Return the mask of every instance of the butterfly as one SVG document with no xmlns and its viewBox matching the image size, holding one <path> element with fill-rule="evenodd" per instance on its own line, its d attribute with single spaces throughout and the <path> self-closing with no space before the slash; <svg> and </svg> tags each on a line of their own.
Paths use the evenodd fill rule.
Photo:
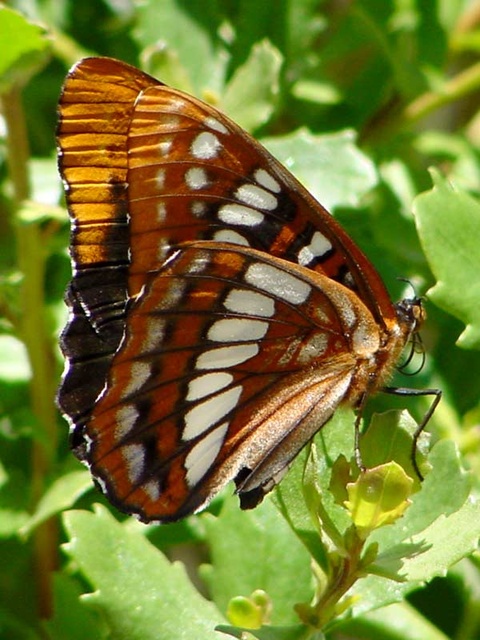
<svg viewBox="0 0 480 640">
<path fill-rule="evenodd" d="M 258 142 L 215 108 L 162 83 L 123 62 L 105 58 L 83 58 L 67 75 L 60 100 L 58 132 L 59 162 L 71 223 L 71 256 L 74 273 L 65 297 L 71 314 L 60 341 L 67 362 L 57 401 L 70 424 L 72 449 L 79 459 L 88 464 L 96 482 L 115 506 L 145 522 L 171 522 L 203 509 L 223 486 L 234 479 L 242 508 L 254 507 L 276 485 L 296 455 L 341 405 L 356 407 L 386 385 L 405 346 L 425 316 L 419 298 L 393 304 L 377 271 L 339 224 Z"/>
</svg>

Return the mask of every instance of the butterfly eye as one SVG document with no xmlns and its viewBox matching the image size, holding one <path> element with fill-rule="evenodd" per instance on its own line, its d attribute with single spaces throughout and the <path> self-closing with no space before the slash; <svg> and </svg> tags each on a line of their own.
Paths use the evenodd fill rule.
<svg viewBox="0 0 480 640">
<path fill-rule="evenodd" d="M 255 506 L 280 479 L 295 456 L 343 403 L 354 407 L 385 384 L 407 340 L 423 318 L 420 300 L 392 303 L 376 270 L 336 221 L 263 147 L 218 110 L 121 62 L 104 58 L 85 58 L 67 76 L 60 101 L 58 133 L 59 162 L 72 224 L 70 249 L 74 273 L 66 294 L 71 316 L 60 341 L 67 363 L 57 402 L 71 424 L 73 452 L 86 463 L 113 505 L 146 521 L 170 522 L 202 509 L 225 484 L 235 479 L 243 508 Z"/>
</svg>

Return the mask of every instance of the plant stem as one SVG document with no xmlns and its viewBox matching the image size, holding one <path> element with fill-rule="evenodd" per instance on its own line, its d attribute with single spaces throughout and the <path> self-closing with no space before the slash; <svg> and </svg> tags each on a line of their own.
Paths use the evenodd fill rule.
<svg viewBox="0 0 480 640">
<path fill-rule="evenodd" d="M 355 542 L 349 549 L 346 557 L 341 559 L 330 585 L 326 592 L 314 607 L 317 613 L 320 624 L 319 628 L 324 628 L 325 624 L 337 615 L 338 604 L 340 600 L 360 577 L 361 555 L 364 543 L 360 538 L 355 537 Z"/>
<path fill-rule="evenodd" d="M 463 97 L 472 93 L 480 88 L 480 62 L 478 62 L 447 81 L 441 91 L 433 92 L 427 92 L 417 98 L 403 109 L 402 119 L 404 123 L 413 124 L 438 108 L 456 101 Z"/>
<path fill-rule="evenodd" d="M 29 150 L 27 138 L 27 134 L 21 101 L 20 91 L 16 88 L 12 88 L 8 93 L 2 95 L 2 109 L 7 126 L 7 159 L 10 178 L 12 182 L 14 191 L 14 195 L 17 205 L 29 197 L 30 191 L 29 180 L 27 166 L 29 155 Z"/>
<path fill-rule="evenodd" d="M 36 506 L 44 491 L 46 478 L 50 471 L 57 440 L 56 415 L 53 399 L 54 395 L 54 358 L 44 316 L 45 303 L 44 296 L 46 249 L 39 224 L 21 222 L 21 205 L 30 195 L 28 169 L 29 147 L 20 90 L 14 86 L 1 96 L 2 108 L 7 128 L 7 159 L 16 206 L 17 218 L 15 225 L 19 268 L 23 277 L 22 289 L 19 302 L 21 307 L 19 333 L 26 347 L 32 372 L 30 387 L 33 411 L 43 436 L 33 440 L 32 463 L 32 509 Z M 36 530 L 34 543 L 35 551 L 35 569 L 39 608 L 42 616 L 48 616 L 51 611 L 51 572 L 56 565 L 57 551 L 57 535 L 55 522 L 50 520 Z"/>
<path fill-rule="evenodd" d="M 480 89 L 480 61 L 461 72 L 444 83 L 441 90 L 425 92 L 403 107 L 395 101 L 381 114 L 374 120 L 370 122 L 362 133 L 362 140 L 370 145 L 374 144 L 376 140 L 391 137 L 399 131 L 407 130 L 433 112 L 460 99 L 472 94 Z"/>
<path fill-rule="evenodd" d="M 319 630 L 324 629 L 329 622 L 337 617 L 342 608 L 340 601 L 347 592 L 363 574 L 363 570 L 361 554 L 364 547 L 364 541 L 354 533 L 344 556 L 338 556 L 329 578 L 328 584 L 323 592 L 313 605 L 297 605 L 296 610 L 301 620 L 310 627 Z"/>
</svg>

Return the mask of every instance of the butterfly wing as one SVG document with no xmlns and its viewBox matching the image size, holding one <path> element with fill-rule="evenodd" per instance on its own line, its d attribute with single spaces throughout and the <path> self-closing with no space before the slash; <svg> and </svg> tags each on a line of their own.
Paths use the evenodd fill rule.
<svg viewBox="0 0 480 640">
<path fill-rule="evenodd" d="M 125 68 L 114 60 L 89 58 L 76 65 L 68 75 L 60 98 L 57 137 L 59 152 L 59 169 L 63 179 L 71 224 L 71 253 L 73 277 L 66 294 L 66 301 L 70 309 L 69 321 L 61 337 L 61 347 L 67 358 L 66 369 L 58 396 L 58 404 L 73 425 L 86 420 L 104 384 L 111 360 L 119 345 L 125 329 L 124 321 L 128 296 L 129 247 L 127 180 L 127 140 L 135 102 L 140 92 L 151 85 L 153 79 L 137 70 L 133 73 L 125 73 Z"/>
<path fill-rule="evenodd" d="M 327 421 L 342 400 L 353 404 L 383 371 L 389 371 L 407 333 L 398 329 L 398 315 L 375 269 L 325 209 L 257 142 L 216 109 L 162 84 L 124 63 L 104 58 L 87 58 L 75 66 L 67 78 L 59 107 L 59 163 L 72 222 L 71 251 L 74 274 L 66 295 L 71 313 L 61 341 L 67 364 L 57 401 L 73 427 L 72 443 L 77 456 L 89 463 L 96 478 L 118 508 L 145 519 L 173 520 L 202 507 L 227 480 L 235 478 L 244 506 L 253 506 L 272 485 L 301 447 Z M 254 267 L 267 278 L 244 280 Z M 245 310 L 231 302 L 237 298 L 246 303 Z M 382 360 L 371 354 L 382 348 Z"/>
<path fill-rule="evenodd" d="M 223 248 L 217 244 L 199 242 L 181 247 L 157 274 L 153 274 L 129 311 L 125 340 L 113 360 L 105 389 L 94 409 L 86 430 L 90 444 L 87 456 L 93 472 L 116 506 L 145 520 L 171 521 L 201 508 L 228 481 L 236 477 L 243 506 L 253 506 L 271 489 L 289 462 L 327 420 L 342 400 L 351 401 L 351 385 L 362 367 L 359 363 L 379 348 L 379 334 L 372 316 L 354 295 L 335 282 L 249 248 Z"/>
<path fill-rule="evenodd" d="M 325 209 L 254 139 L 214 108 L 163 84 L 125 63 L 106 58 L 86 58 L 70 71 L 60 100 L 58 138 L 61 172 L 64 179 L 72 226 L 71 250 L 75 273 L 66 298 L 72 313 L 62 339 L 62 348 L 70 362 L 59 395 L 59 405 L 74 423 L 88 414 L 103 385 L 106 371 L 123 335 L 126 301 L 139 293 L 151 269 L 156 269 L 179 242 L 208 239 L 251 246 L 314 270 L 340 282 L 357 293 L 371 311 L 378 323 L 389 331 L 396 320 L 395 310 L 375 269 Z"/>
<path fill-rule="evenodd" d="M 155 84 L 142 91 L 136 101 L 128 137 L 128 197 L 131 216 L 132 258 L 130 270 L 130 295 L 137 295 L 149 271 L 163 261 L 178 243 L 196 240 L 212 240 L 249 246 L 323 274 L 356 292 L 370 310 L 381 327 L 396 321 L 395 310 L 377 272 L 360 250 L 333 218 L 271 154 L 247 133 L 218 110 L 182 92 L 167 86 Z"/>
</svg>

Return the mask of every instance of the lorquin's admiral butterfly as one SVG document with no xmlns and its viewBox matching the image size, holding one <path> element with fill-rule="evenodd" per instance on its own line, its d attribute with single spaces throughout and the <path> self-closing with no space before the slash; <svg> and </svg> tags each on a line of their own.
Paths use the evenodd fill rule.
<svg viewBox="0 0 480 640">
<path fill-rule="evenodd" d="M 209 105 L 161 83 L 127 64 L 106 58 L 86 58 L 69 72 L 60 101 L 58 134 L 59 162 L 72 223 L 71 250 L 74 274 L 66 294 L 71 316 L 60 341 L 68 363 L 57 399 L 71 426 L 74 453 L 89 465 L 98 483 L 116 507 L 145 521 L 173 521 L 205 507 L 222 486 L 234 478 L 243 509 L 254 506 L 271 490 L 294 457 L 342 404 L 356 407 L 388 381 L 403 348 L 424 317 L 418 298 L 393 304 L 376 270 L 329 213 L 268 152 L 227 117 Z"/>
</svg>

